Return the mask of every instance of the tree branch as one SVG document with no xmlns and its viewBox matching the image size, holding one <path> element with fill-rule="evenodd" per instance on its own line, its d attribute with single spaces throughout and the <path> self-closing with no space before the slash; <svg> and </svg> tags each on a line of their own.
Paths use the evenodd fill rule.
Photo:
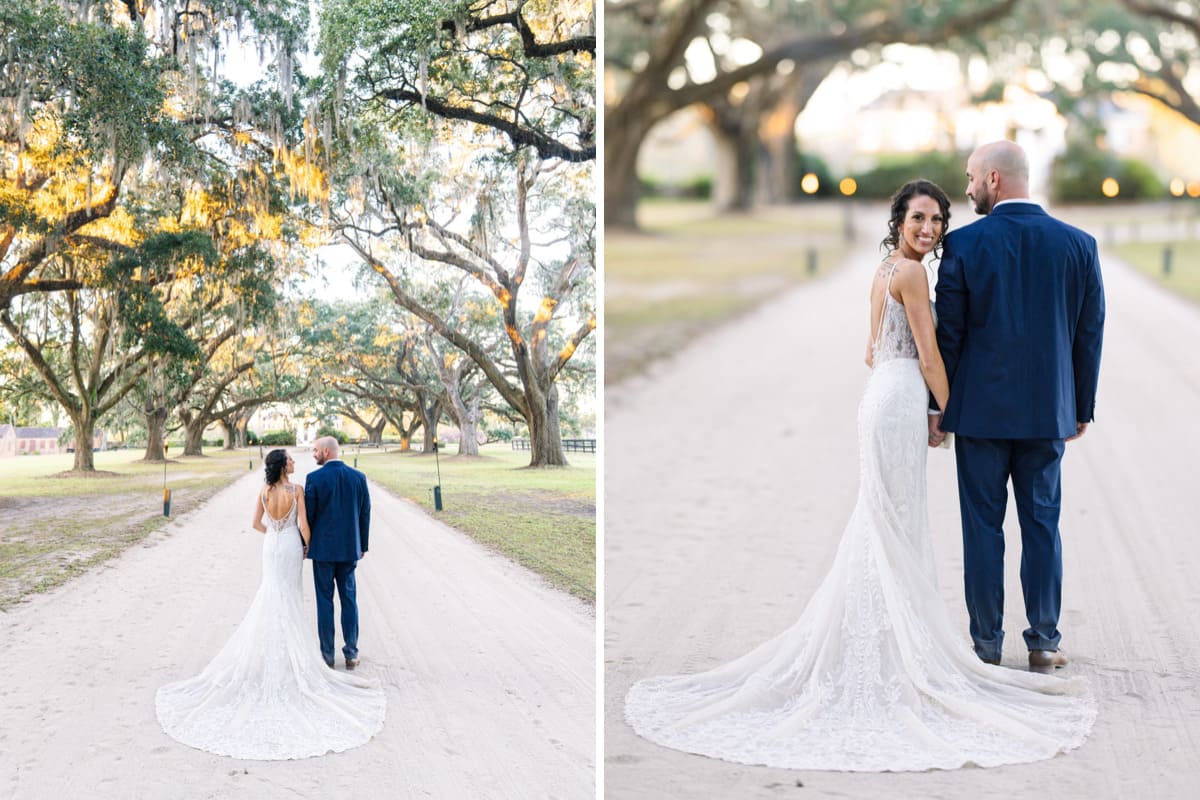
<svg viewBox="0 0 1200 800">
<path fill-rule="evenodd" d="M 596 327 L 596 318 L 594 314 L 584 324 L 579 327 L 559 353 L 549 369 L 549 376 L 551 381 L 555 380 L 563 367 L 571 358 L 578 347 Z"/>
<path fill-rule="evenodd" d="M 574 149 L 539 131 L 524 127 L 518 123 L 500 116 L 454 105 L 444 99 L 430 96 L 411 89 L 385 89 L 377 92 L 376 97 L 401 103 L 421 106 L 432 113 L 445 118 L 472 122 L 490 127 L 506 135 L 517 148 L 532 147 L 544 158 L 557 158 L 571 162 L 583 162 L 595 159 L 596 153 L 595 145 Z"/>
<path fill-rule="evenodd" d="M 533 33 L 520 11 L 516 10 L 508 13 L 470 20 L 466 25 L 467 31 L 477 31 L 500 25 L 510 25 L 518 31 L 522 40 L 523 51 L 526 56 L 534 58 L 545 58 L 565 53 L 587 52 L 595 56 L 596 39 L 594 35 L 580 36 L 554 42 L 538 43 Z M 456 28 L 457 24 L 452 20 L 446 20 L 443 24 L 443 28 Z"/>
</svg>

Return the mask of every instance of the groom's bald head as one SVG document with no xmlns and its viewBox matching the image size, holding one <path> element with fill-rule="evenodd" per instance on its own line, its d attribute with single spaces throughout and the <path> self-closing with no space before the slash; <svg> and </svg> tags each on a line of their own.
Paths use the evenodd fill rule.
<svg viewBox="0 0 1200 800">
<path fill-rule="evenodd" d="M 1027 157 L 1023 149 L 1012 141 L 1002 140 L 982 145 L 973 152 L 967 161 L 968 196 L 973 202 L 977 213 L 988 214 L 997 203 L 1003 200 L 1028 198 L 1029 169 Z"/>
<path fill-rule="evenodd" d="M 327 460 L 339 458 L 339 445 L 336 439 L 330 436 L 319 437 L 314 443 L 313 450 L 314 457 L 318 464 L 324 464 Z"/>
</svg>

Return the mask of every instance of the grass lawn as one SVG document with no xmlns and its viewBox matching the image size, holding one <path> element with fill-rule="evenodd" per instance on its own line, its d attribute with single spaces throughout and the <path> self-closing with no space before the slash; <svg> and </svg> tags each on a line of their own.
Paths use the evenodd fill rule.
<svg viewBox="0 0 1200 800">
<path fill-rule="evenodd" d="M 657 360 L 671 354 L 703 331 L 750 309 L 789 286 L 821 274 L 839 264 L 847 249 L 842 237 L 845 206 L 834 202 L 765 208 L 748 215 L 716 215 L 709 204 L 696 202 L 646 202 L 640 210 L 641 233 L 607 233 L 605 247 L 605 375 L 610 385 L 645 370 Z"/>
<path fill-rule="evenodd" d="M 1195 301 L 1200 301 L 1200 240 L 1168 242 L 1143 242 L 1117 245 L 1111 248 L 1118 256 L 1171 291 Z M 1164 249 L 1169 244 L 1173 252 L 1171 273 L 1163 274 Z"/>
<path fill-rule="evenodd" d="M 162 513 L 163 465 L 141 463 L 142 450 L 96 452 L 95 465 L 100 474 L 93 477 L 58 477 L 72 468 L 73 456 L 68 454 L 11 457 L 0 461 L 0 609 L 12 604 L 28 593 L 48 590 L 116 555 L 166 523 Z M 246 451 L 225 452 L 213 449 L 208 456 L 172 458 L 167 465 L 167 484 L 172 490 L 172 516 L 178 516 L 199 506 L 224 486 L 250 469 L 251 454 Z M 253 455 L 254 469 L 259 468 L 256 450 Z"/>
<path fill-rule="evenodd" d="M 455 457 L 453 444 L 440 457 L 443 511 L 435 512 L 432 489 L 438 482 L 438 463 L 432 455 L 363 449 L 361 456 L 352 445 L 342 451 L 345 462 L 358 465 L 368 476 L 396 494 L 415 501 L 436 518 L 540 574 L 552 584 L 590 603 L 595 603 L 596 519 L 596 455 L 568 452 L 569 468 L 528 469 L 529 452 L 512 451 L 508 443 L 483 446 L 480 458 Z"/>
</svg>

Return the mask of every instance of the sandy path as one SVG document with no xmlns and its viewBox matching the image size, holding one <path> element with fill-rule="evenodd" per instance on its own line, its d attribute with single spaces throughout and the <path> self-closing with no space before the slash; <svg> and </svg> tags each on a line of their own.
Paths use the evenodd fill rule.
<svg viewBox="0 0 1200 800">
<path fill-rule="evenodd" d="M 259 581 L 261 538 L 248 527 L 259 479 L 256 473 L 234 483 L 195 513 L 172 523 L 164 533 L 90 574 L 0 616 L 0 798 L 264 798 L 320 796 L 358 798 L 586 798 L 594 796 L 595 726 L 595 621 L 591 611 L 575 599 L 544 586 L 538 578 L 425 515 L 417 507 L 374 488 L 371 549 L 359 567 L 361 673 L 383 680 L 389 700 L 384 730 L 367 745 L 345 753 L 291 762 L 239 761 L 186 748 L 163 734 L 154 716 L 154 692 L 159 685 L 194 674 L 208 662 L 240 620 Z M 306 605 L 313 610 L 311 570 L 304 571 Z M 305 454 L 299 468 L 314 466 Z"/>
<path fill-rule="evenodd" d="M 1035 765 L 912 774 L 819 773 L 741 766 L 667 750 L 637 738 L 621 719 L 623 696 L 634 679 L 656 674 L 698 671 L 738 656 L 793 622 L 829 565 L 856 492 L 855 413 L 867 372 L 861 361 L 867 334 L 866 290 L 878 252 L 867 246 L 850 255 L 850 267 L 778 299 L 753 316 L 710 334 L 647 378 L 608 391 L 606 414 L 605 794 L 609 798 L 726 797 L 956 798 L 1193 796 L 1200 771 L 1200 526 L 1196 520 L 1195 458 L 1200 451 L 1200 357 L 1200 308 L 1170 296 L 1110 257 L 1104 260 L 1109 312 L 1097 421 L 1082 441 L 1069 445 L 1064 477 L 1064 650 L 1073 656 L 1072 672 L 1090 676 L 1102 703 L 1093 738 L 1077 752 Z M 952 453 L 930 453 L 931 511 L 942 593 L 966 636 L 966 615 L 961 596 L 961 548 Z M 1010 503 L 1006 666 L 1024 665 L 1023 615 L 1018 580 L 1019 537 Z"/>
</svg>

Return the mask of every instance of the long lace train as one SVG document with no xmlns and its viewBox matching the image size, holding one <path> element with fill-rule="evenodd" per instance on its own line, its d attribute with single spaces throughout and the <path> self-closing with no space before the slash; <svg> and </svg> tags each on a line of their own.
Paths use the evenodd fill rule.
<svg viewBox="0 0 1200 800">
<path fill-rule="evenodd" d="M 860 486 L 857 501 L 829 572 L 795 625 L 738 659 L 705 673 L 651 678 L 634 684 L 626 697 L 625 718 L 638 734 L 663 746 L 735 762 L 788 768 L 857 771 L 897 771 L 1022 763 L 1044 759 L 1082 744 L 1093 726 L 1097 710 L 1085 680 L 1036 674 L 984 664 L 975 656 L 965 636 L 955 631 L 937 589 L 926 498 L 926 392 L 901 304 L 885 300 L 883 340 L 859 410 Z"/>
<path fill-rule="evenodd" d="M 344 751 L 364 744 L 382 728 L 387 703 L 381 687 L 373 680 L 329 669 L 321 659 L 314 621 L 305 613 L 302 601 L 303 550 L 293 508 L 282 522 L 267 518 L 268 531 L 263 545 L 263 580 L 241 624 L 200 675 L 159 688 L 156 698 L 156 713 L 164 730 L 181 743 L 213 753 L 254 760 L 293 759 Z"/>
</svg>

